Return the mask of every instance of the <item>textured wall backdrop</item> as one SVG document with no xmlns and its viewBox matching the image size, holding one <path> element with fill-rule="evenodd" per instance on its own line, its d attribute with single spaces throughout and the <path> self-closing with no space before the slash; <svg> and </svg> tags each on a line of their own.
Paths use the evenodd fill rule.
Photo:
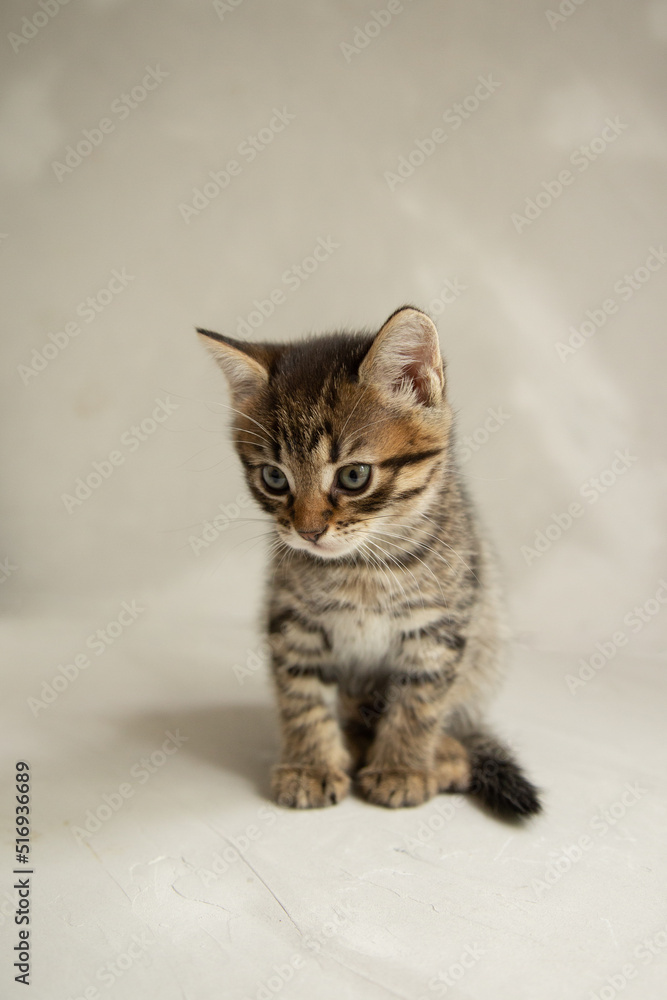
<svg viewBox="0 0 667 1000">
<path fill-rule="evenodd" d="M 5 550 L 16 573 L 3 595 L 23 608 L 193 581 L 244 535 L 237 525 L 196 557 L 187 540 L 239 492 L 240 480 L 226 442 L 223 385 L 193 336 L 194 324 L 273 340 L 343 326 L 375 326 L 404 301 L 431 311 L 438 323 L 463 436 L 473 435 L 465 470 L 501 549 L 521 628 L 559 645 L 604 631 L 657 588 L 664 543 L 664 318 L 666 296 L 665 109 L 667 7 L 657 2 L 552 5 L 521 3 L 263 3 L 132 4 L 99 0 L 41 15 L 16 2 L 4 8 L 7 37 L 1 110 L 4 203 L 1 246 L 7 326 L 3 372 Z M 77 486 L 115 451 L 120 464 L 90 492 Z M 558 520 L 574 501 L 584 510 L 558 538 Z M 157 427 L 149 421 L 158 400 L 172 401 Z"/>
</svg>

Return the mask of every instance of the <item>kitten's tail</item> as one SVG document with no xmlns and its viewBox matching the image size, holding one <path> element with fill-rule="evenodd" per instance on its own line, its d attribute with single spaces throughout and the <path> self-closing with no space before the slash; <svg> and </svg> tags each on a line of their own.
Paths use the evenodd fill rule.
<svg viewBox="0 0 667 1000">
<path fill-rule="evenodd" d="M 501 818 L 524 818 L 541 812 L 542 807 L 537 789 L 526 776 L 509 748 L 488 732 L 478 731 L 457 733 L 457 738 L 465 747 L 469 758 L 471 777 L 467 792 L 478 799 L 489 809 Z"/>
</svg>

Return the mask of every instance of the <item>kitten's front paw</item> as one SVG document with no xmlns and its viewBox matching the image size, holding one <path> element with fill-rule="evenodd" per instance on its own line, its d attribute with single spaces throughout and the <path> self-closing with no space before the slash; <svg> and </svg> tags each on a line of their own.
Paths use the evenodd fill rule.
<svg viewBox="0 0 667 1000">
<path fill-rule="evenodd" d="M 280 805 L 292 808 L 319 808 L 335 804 L 347 795 L 350 785 L 350 778 L 344 771 L 332 768 L 283 764 L 275 767 L 272 776 L 272 792 L 274 800 Z"/>
<path fill-rule="evenodd" d="M 375 804 L 393 808 L 419 805 L 431 799 L 438 791 L 437 776 L 431 772 L 403 769 L 377 769 L 369 767 L 363 769 L 358 773 L 357 778 L 364 797 Z"/>
</svg>

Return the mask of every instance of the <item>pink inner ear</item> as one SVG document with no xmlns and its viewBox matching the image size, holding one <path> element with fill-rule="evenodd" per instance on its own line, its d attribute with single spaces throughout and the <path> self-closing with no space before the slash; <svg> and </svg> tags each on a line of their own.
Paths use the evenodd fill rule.
<svg viewBox="0 0 667 1000">
<path fill-rule="evenodd" d="M 407 381 L 411 384 L 415 391 L 420 403 L 426 404 L 430 401 L 432 389 L 431 381 L 428 376 L 426 366 L 428 363 L 425 359 L 408 361 L 402 368 L 401 378 L 395 382 L 396 388 L 400 388 L 401 384 Z"/>
<path fill-rule="evenodd" d="M 444 376 L 436 330 L 429 318 L 417 310 L 406 308 L 391 316 L 381 329 L 360 369 L 361 380 L 374 382 L 380 387 L 390 391 L 399 392 L 403 389 L 411 392 L 416 403 L 427 406 L 436 405 L 444 386 Z"/>
</svg>

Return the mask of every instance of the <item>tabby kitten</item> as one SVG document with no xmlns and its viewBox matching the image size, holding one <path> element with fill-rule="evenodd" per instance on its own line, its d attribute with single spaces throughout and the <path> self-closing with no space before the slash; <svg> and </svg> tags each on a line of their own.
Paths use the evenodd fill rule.
<svg viewBox="0 0 667 1000">
<path fill-rule="evenodd" d="M 452 412 L 445 393 L 445 375 L 435 326 L 424 312 L 406 306 L 392 314 L 376 335 L 337 333 L 290 344 L 248 343 L 198 329 L 227 377 L 234 403 L 233 438 L 252 495 L 273 520 L 276 535 L 270 577 L 267 624 L 282 727 L 282 760 L 273 773 L 273 795 L 279 804 L 299 808 L 328 806 L 344 798 L 354 777 L 361 794 L 373 803 L 389 807 L 416 806 L 442 791 L 470 792 L 500 816 L 526 816 L 541 810 L 537 794 L 508 750 L 480 726 L 480 714 L 498 676 L 501 663 L 499 603 L 493 569 L 456 466 Z"/>
</svg>

